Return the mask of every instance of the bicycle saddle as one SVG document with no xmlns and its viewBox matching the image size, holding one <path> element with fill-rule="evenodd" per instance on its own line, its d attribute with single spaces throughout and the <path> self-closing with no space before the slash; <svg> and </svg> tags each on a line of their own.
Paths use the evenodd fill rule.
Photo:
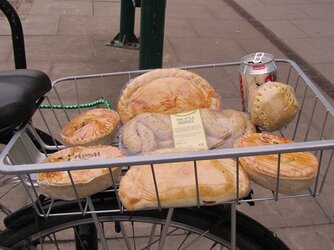
<svg viewBox="0 0 334 250">
<path fill-rule="evenodd" d="M 42 98 L 51 88 L 51 82 L 49 77 L 43 72 L 37 70 L 22 69 L 14 70 L 0 72 L 0 140 L 6 136 L 11 132 L 19 125 L 23 124 L 29 120 L 35 111 L 39 104 L 39 102 Z"/>
</svg>

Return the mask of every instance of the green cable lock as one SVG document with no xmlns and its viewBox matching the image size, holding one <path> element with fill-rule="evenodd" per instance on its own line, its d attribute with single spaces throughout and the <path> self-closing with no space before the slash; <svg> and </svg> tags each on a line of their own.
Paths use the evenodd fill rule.
<svg viewBox="0 0 334 250">
<path fill-rule="evenodd" d="M 57 104 L 55 105 L 45 104 L 41 104 L 39 107 L 39 108 L 44 109 L 74 109 L 83 108 L 87 108 L 95 106 L 102 104 L 104 104 L 105 108 L 106 108 L 110 109 L 111 107 L 109 101 L 107 101 L 103 99 L 98 99 L 98 100 L 91 102 L 84 103 L 78 104 L 61 105 Z"/>
</svg>

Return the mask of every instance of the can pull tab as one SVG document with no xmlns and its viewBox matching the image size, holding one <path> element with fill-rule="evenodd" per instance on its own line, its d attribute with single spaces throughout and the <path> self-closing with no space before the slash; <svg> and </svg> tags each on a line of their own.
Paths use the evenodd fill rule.
<svg viewBox="0 0 334 250">
<path fill-rule="evenodd" d="M 262 52 L 257 52 L 254 57 L 253 62 L 255 64 L 260 63 L 261 62 L 264 55 L 264 53 Z"/>
</svg>

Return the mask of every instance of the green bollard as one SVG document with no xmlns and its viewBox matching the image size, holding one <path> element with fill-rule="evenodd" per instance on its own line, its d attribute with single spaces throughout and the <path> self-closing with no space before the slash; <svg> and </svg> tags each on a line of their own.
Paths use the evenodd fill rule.
<svg viewBox="0 0 334 250">
<path fill-rule="evenodd" d="M 141 0 L 141 26 L 140 41 L 139 64 L 139 69 L 148 69 L 161 68 L 162 66 L 163 53 L 164 31 L 165 16 L 166 4 L 166 0 Z"/>
<path fill-rule="evenodd" d="M 139 49 L 139 42 L 137 38 L 134 33 L 135 15 L 135 6 L 132 0 L 121 0 L 120 27 L 120 32 L 111 40 L 110 44 L 107 45 L 111 46 L 132 49 Z"/>
</svg>

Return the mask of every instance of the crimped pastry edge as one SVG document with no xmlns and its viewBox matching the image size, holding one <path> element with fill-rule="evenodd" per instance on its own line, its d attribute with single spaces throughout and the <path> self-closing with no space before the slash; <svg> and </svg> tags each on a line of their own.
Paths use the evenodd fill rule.
<svg viewBox="0 0 334 250">
<path fill-rule="evenodd" d="M 308 175 L 300 176 L 279 176 L 279 192 L 283 194 L 295 194 L 299 192 L 304 191 L 313 183 L 316 177 L 318 163 L 316 157 L 310 152 L 300 152 L 305 154 L 306 153 L 312 158 L 314 165 L 314 172 Z M 250 156 L 246 157 L 240 157 L 239 159 L 241 165 L 253 181 L 263 187 L 276 192 L 277 174 L 271 174 L 265 171 L 260 171 L 254 168 L 254 163 L 256 160 L 256 156 Z M 282 141 L 282 144 L 287 143 L 295 143 L 288 139 L 278 136 L 270 134 L 264 133 L 253 133 L 241 137 L 235 142 L 234 147 L 238 147 L 257 146 L 255 145 L 249 145 L 245 143 L 246 138 L 254 136 L 266 136 Z M 295 154 L 299 154 L 296 151 Z M 276 168 L 278 166 L 273 166 Z"/>
<path fill-rule="evenodd" d="M 220 109 L 221 105 L 219 95 L 207 80 L 199 75 L 193 72 L 177 68 L 165 68 L 163 69 L 156 69 L 145 73 L 131 80 L 123 90 L 118 102 L 117 107 L 118 112 L 120 116 L 121 121 L 123 124 L 132 119 L 137 114 L 133 112 L 131 105 L 131 97 L 142 85 L 150 82 L 155 79 L 169 77 L 179 77 L 187 80 L 191 80 L 197 87 L 201 89 L 203 94 L 209 96 L 213 93 L 216 95 L 215 98 L 210 97 L 211 101 L 210 100 L 211 105 L 210 108 L 215 109 Z M 205 108 L 203 107 L 197 107 L 200 108 Z"/>
<path fill-rule="evenodd" d="M 63 131 L 67 127 L 65 126 L 70 126 L 72 122 L 74 122 L 78 117 L 83 116 L 88 112 L 90 112 L 95 109 L 93 109 L 85 112 L 75 117 L 66 124 L 65 125 L 62 129 L 60 133 L 60 135 L 63 141 L 66 146 L 83 146 L 104 145 L 110 145 L 114 139 L 116 132 L 117 127 L 118 127 L 120 122 L 120 118 L 119 114 L 115 110 L 109 109 L 105 109 L 108 112 L 113 116 L 112 119 L 114 122 L 112 128 L 104 134 L 100 134 L 102 135 L 93 139 L 89 138 L 87 138 L 86 139 L 79 142 L 76 138 L 71 138 L 65 135 Z M 104 108 L 97 108 L 99 109 L 103 109 Z"/>
<path fill-rule="evenodd" d="M 147 200 L 143 198 L 140 192 L 140 188 L 137 184 L 136 179 L 137 172 L 143 167 L 151 167 L 147 165 L 148 166 L 135 166 L 131 172 L 131 168 L 123 178 L 122 176 L 120 183 L 120 188 L 119 192 L 121 200 L 123 204 L 127 209 L 131 211 L 149 208 L 158 208 L 158 202 L 155 196 L 151 198 L 155 200 Z M 235 181 L 234 183 L 234 187 L 225 192 L 218 196 L 213 197 L 205 196 L 200 196 L 200 205 L 214 205 L 222 203 L 228 201 L 230 201 L 236 198 L 236 192 Z M 163 208 L 172 207 L 176 207 L 193 206 L 197 205 L 197 196 L 195 196 L 186 198 L 160 201 Z M 241 166 L 239 169 L 239 198 L 245 197 L 249 194 L 251 187 L 249 178 L 247 174 Z M 232 173 L 232 169 L 235 170 L 235 166 L 229 166 L 233 160 L 233 164 L 236 164 L 233 159 L 221 159 L 220 161 L 225 160 L 224 166 L 226 171 L 231 175 L 234 181 L 237 173 Z M 170 197 L 178 196 L 180 192 L 183 193 L 188 193 L 196 190 L 196 185 L 184 188 L 180 191 L 172 193 L 176 190 L 169 190 L 166 192 L 171 192 Z M 170 153 L 173 149 L 168 149 L 164 150 L 159 150 L 156 152 L 163 153 Z M 182 149 L 181 147 L 180 152 L 184 151 L 193 150 L 200 150 L 198 149 Z M 132 190 L 136 192 L 136 193 L 133 197 L 131 191 Z M 130 190 L 130 194 L 127 194 L 126 190 Z M 231 161 L 228 163 L 225 161 Z"/>
<path fill-rule="evenodd" d="M 66 182 L 60 183 L 55 182 L 50 179 L 44 177 L 43 173 L 37 173 L 37 182 L 41 190 L 46 194 L 54 198 L 69 200 L 75 199 L 77 198 L 71 182 L 70 180 Z M 80 183 L 74 183 L 80 198 L 97 193 L 106 189 L 113 185 L 112 180 L 109 168 L 100 168 L 102 174 L 92 179 L 90 178 L 82 179 Z M 64 149 L 50 155 L 46 158 L 43 162 L 57 162 L 54 158 L 65 156 L 69 157 L 76 153 L 91 149 L 108 148 L 113 151 L 114 155 L 110 155 L 110 157 L 122 157 L 125 155 L 117 148 L 112 146 L 102 145 L 97 146 L 76 146 Z M 112 167 L 111 170 L 115 181 L 118 181 L 121 170 L 121 167 Z M 63 174 L 68 174 L 67 171 L 49 171 L 52 172 L 59 172 Z M 58 161 L 58 162 L 71 161 L 62 159 Z M 97 159 L 104 159 L 109 157 L 102 157 L 100 158 L 94 158 Z M 71 170 L 71 174 L 75 174 L 76 169 L 72 172 Z M 53 159 L 52 161 L 48 159 Z"/>
<path fill-rule="evenodd" d="M 105 190 L 113 185 L 112 179 L 110 173 L 108 169 L 105 169 L 104 174 L 99 176 L 88 182 L 82 183 L 76 183 L 75 186 L 79 198 L 83 198 Z M 68 200 L 72 200 L 77 199 L 74 189 L 71 183 L 63 184 L 50 183 L 48 180 L 44 179 L 43 180 L 39 179 L 38 182 L 39 187 L 43 192 L 51 197 L 59 199 Z M 113 175 L 116 182 L 118 181 L 121 170 L 118 166 L 112 169 Z"/>
<path fill-rule="evenodd" d="M 314 181 L 316 177 L 314 176 L 310 178 L 296 179 L 281 177 L 280 176 L 279 181 L 278 192 L 284 194 L 291 195 L 299 193 L 305 191 L 311 186 Z M 275 192 L 276 191 L 277 177 L 271 176 L 255 171 L 251 167 L 247 167 L 247 165 L 242 158 L 240 158 L 240 162 L 242 166 L 246 171 L 249 176 L 254 182 L 263 187 Z"/>
<path fill-rule="evenodd" d="M 294 89 L 290 86 L 286 84 L 278 82 L 266 82 L 266 83 L 257 88 L 254 92 L 250 98 L 250 102 L 249 108 L 251 115 L 251 121 L 255 124 L 269 132 L 284 128 L 286 126 L 293 120 L 296 114 L 300 110 L 300 106 L 294 95 Z M 293 103 L 290 106 L 290 112 L 285 111 L 281 113 L 283 116 L 279 117 L 278 121 L 274 121 L 267 117 L 271 114 L 266 113 L 264 107 L 266 107 L 262 103 L 260 96 L 264 94 L 262 90 L 267 88 L 275 91 L 274 87 L 285 93 L 284 96 L 285 99 L 288 99 L 292 98 Z M 278 91 L 275 95 L 279 94 Z"/>
<path fill-rule="evenodd" d="M 232 147 L 235 140 L 242 135 L 256 132 L 255 126 L 250 120 L 249 115 L 243 112 L 231 109 L 214 110 L 205 108 L 203 109 L 199 109 L 202 117 L 204 129 L 206 134 L 207 141 L 209 148 Z M 137 122 L 143 122 L 146 116 L 151 115 L 157 118 L 166 117 L 170 118 L 170 114 L 150 113 L 141 113 L 122 126 L 121 125 L 120 132 L 120 149 L 127 154 L 135 154 L 148 153 L 146 152 L 142 152 L 142 141 L 136 132 Z M 210 131 L 208 131 L 208 123 L 209 119 L 207 119 L 202 115 L 205 113 L 212 113 L 213 117 L 217 114 L 218 116 L 225 117 L 231 121 L 233 120 L 236 125 L 231 128 L 233 128 L 232 135 L 230 135 L 227 130 L 226 137 L 226 141 L 220 145 L 220 142 L 224 139 L 210 134 Z M 174 148 L 173 136 L 173 132 L 171 127 L 169 132 L 161 136 L 160 136 L 154 132 L 155 139 L 157 140 L 157 149 L 170 148 Z M 222 124 L 217 120 L 215 120 L 217 126 L 222 127 Z M 168 139 L 162 139 L 159 137 L 165 137 Z"/>
</svg>

